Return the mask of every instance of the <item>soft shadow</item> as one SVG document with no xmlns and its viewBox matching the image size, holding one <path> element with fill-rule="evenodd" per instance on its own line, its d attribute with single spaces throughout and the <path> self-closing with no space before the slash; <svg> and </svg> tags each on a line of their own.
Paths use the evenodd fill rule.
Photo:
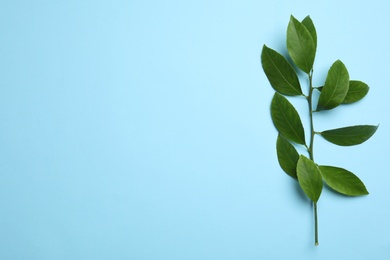
<svg viewBox="0 0 390 260">
<path fill-rule="evenodd" d="M 293 181 L 294 188 L 296 192 L 295 193 L 300 200 L 306 204 L 306 203 L 310 201 L 303 191 L 299 184 L 297 180 L 293 179 L 292 181 Z"/>
</svg>

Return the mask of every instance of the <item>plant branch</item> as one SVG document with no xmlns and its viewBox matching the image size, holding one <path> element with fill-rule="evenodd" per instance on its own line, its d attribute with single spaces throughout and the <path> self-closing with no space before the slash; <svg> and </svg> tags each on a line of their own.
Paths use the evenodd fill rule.
<svg viewBox="0 0 390 260">
<path fill-rule="evenodd" d="M 312 96 L 314 88 L 313 89 L 312 83 L 312 79 L 313 71 L 312 69 L 309 75 L 309 92 L 308 99 L 307 97 L 309 107 L 310 123 L 310 142 L 308 151 L 309 153 L 310 159 L 314 161 L 313 147 L 314 143 L 314 136 L 315 134 L 313 122 L 313 117 L 312 100 Z"/>
<path fill-rule="evenodd" d="M 313 149 L 314 143 L 314 136 L 316 132 L 314 130 L 313 118 L 312 97 L 314 88 L 312 82 L 313 71 L 312 69 L 308 75 L 309 77 L 309 92 L 308 99 L 307 97 L 309 107 L 310 125 L 310 141 L 308 151 L 311 160 L 314 161 L 314 153 Z M 318 246 L 318 228 L 317 207 L 317 203 L 313 201 L 314 205 L 314 210 L 315 230 L 315 245 Z"/>
</svg>

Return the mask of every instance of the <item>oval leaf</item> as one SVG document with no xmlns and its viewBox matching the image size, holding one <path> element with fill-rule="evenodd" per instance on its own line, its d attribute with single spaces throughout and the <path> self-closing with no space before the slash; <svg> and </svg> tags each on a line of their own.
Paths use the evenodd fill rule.
<svg viewBox="0 0 390 260">
<path fill-rule="evenodd" d="M 317 35 L 315 27 L 313 22 L 310 17 L 311 16 L 306 16 L 302 21 L 302 23 L 306 28 L 309 32 L 312 37 L 315 46 L 315 50 L 317 47 Z"/>
<path fill-rule="evenodd" d="M 293 61 L 297 66 L 299 68 L 305 72 L 309 74 L 312 69 L 315 57 L 316 49 L 314 41 L 309 31 L 305 26 L 292 16 L 291 16 L 287 31 L 287 48 L 290 55 Z"/>
<path fill-rule="evenodd" d="M 328 185 L 330 187 L 336 191 L 345 195 L 352 196 L 356 196 L 365 195 L 369 194 L 365 186 L 361 180 L 355 175 L 353 173 L 341 168 L 330 166 L 319 166 L 320 172 L 324 180 Z"/>
<path fill-rule="evenodd" d="M 275 93 L 275 94 L 272 100 L 271 107 L 271 116 L 274 124 L 278 131 L 285 137 L 290 140 L 299 144 L 305 145 L 305 140 L 304 129 L 300 118 L 298 113 L 290 102 L 284 97 L 280 93 Z"/>
<path fill-rule="evenodd" d="M 377 130 L 378 126 L 368 125 L 356 125 L 358 126 L 353 126 L 340 128 L 321 132 L 321 135 L 328 141 L 337 145 L 344 146 L 350 146 L 360 144 L 369 139 Z"/>
<path fill-rule="evenodd" d="M 302 155 L 300 155 L 297 165 L 297 173 L 298 181 L 301 187 L 305 193 L 313 202 L 317 202 L 321 194 L 323 185 L 322 178 L 320 172 L 317 165 L 311 160 Z"/>
<path fill-rule="evenodd" d="M 297 164 L 299 157 L 299 155 L 294 146 L 286 139 L 280 134 L 279 133 L 277 140 L 277 155 L 279 163 L 282 169 L 289 175 L 294 178 L 297 178 L 296 170 Z"/>
<path fill-rule="evenodd" d="M 261 60 L 263 69 L 272 87 L 277 91 L 283 94 L 292 96 L 297 95 L 302 95 L 301 86 L 296 73 L 294 69 L 288 61 L 282 55 L 268 47 L 264 44 L 261 56 Z"/>
<path fill-rule="evenodd" d="M 349 82 L 349 88 L 346 96 L 343 102 L 341 103 L 346 104 L 348 104 L 359 101 L 360 100 L 368 93 L 369 89 L 368 85 L 363 82 L 359 81 L 352 80 L 350 81 Z"/>
<path fill-rule="evenodd" d="M 344 100 L 347 94 L 349 87 L 349 75 L 347 70 L 344 64 L 340 60 L 336 60 L 338 61 L 334 62 L 329 71 L 324 85 L 321 91 L 320 97 L 319 98 L 317 107 L 317 111 L 334 108 L 341 104 Z"/>
</svg>

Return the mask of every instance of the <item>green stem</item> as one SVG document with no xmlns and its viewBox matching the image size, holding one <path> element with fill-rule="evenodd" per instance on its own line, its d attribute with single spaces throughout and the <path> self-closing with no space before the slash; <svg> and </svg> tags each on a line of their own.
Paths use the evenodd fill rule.
<svg viewBox="0 0 390 260">
<path fill-rule="evenodd" d="M 307 98 L 309 106 L 310 122 L 310 142 L 308 151 L 309 153 L 310 159 L 314 161 L 313 149 L 314 141 L 314 136 L 315 134 L 313 122 L 313 117 L 312 100 L 312 96 L 314 88 L 313 89 L 312 82 L 312 77 L 313 71 L 311 71 L 311 73 L 309 75 L 309 82 L 310 86 L 308 98 Z"/>
<path fill-rule="evenodd" d="M 313 119 L 312 96 L 314 88 L 313 89 L 312 80 L 313 70 L 311 70 L 311 71 L 308 76 L 309 76 L 309 94 L 307 98 L 309 107 L 310 121 L 310 141 L 308 151 L 311 160 L 314 161 L 314 153 L 313 149 L 314 141 L 314 136 L 315 134 L 313 120 Z M 315 245 L 318 246 L 318 228 L 317 207 L 317 203 L 313 201 L 314 206 L 314 210 L 315 228 Z"/>
<path fill-rule="evenodd" d="M 317 212 L 317 204 L 318 203 L 314 202 L 314 210 L 315 226 L 315 246 L 318 246 L 319 245 L 318 238 L 318 227 Z"/>
</svg>

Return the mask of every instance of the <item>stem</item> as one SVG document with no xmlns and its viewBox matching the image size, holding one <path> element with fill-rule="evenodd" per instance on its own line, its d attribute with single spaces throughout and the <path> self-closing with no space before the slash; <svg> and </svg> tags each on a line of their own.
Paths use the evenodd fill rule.
<svg viewBox="0 0 390 260">
<path fill-rule="evenodd" d="M 312 77 L 313 71 L 311 71 L 311 73 L 309 75 L 309 83 L 310 85 L 308 99 L 307 97 L 309 107 L 310 123 L 310 142 L 308 151 L 309 153 L 310 159 L 314 161 L 313 149 L 314 141 L 314 136 L 315 134 L 313 122 L 313 117 L 312 100 L 312 96 L 314 88 L 313 89 L 312 82 Z"/>
<path fill-rule="evenodd" d="M 308 76 L 309 76 L 309 94 L 307 98 L 309 107 L 310 123 L 310 139 L 309 148 L 307 149 L 311 160 L 314 161 L 314 153 L 313 149 L 314 141 L 314 136 L 315 134 L 313 120 L 313 119 L 312 96 L 314 88 L 313 89 L 312 80 L 313 70 L 311 70 L 311 71 Z M 317 207 L 317 203 L 313 201 L 314 206 L 314 210 L 315 230 L 315 245 L 317 246 L 319 245 L 318 238 L 318 228 Z"/>
<path fill-rule="evenodd" d="M 315 246 L 318 246 L 319 245 L 318 238 L 318 227 L 317 212 L 317 204 L 318 203 L 314 202 L 314 210 L 315 226 Z"/>
</svg>

